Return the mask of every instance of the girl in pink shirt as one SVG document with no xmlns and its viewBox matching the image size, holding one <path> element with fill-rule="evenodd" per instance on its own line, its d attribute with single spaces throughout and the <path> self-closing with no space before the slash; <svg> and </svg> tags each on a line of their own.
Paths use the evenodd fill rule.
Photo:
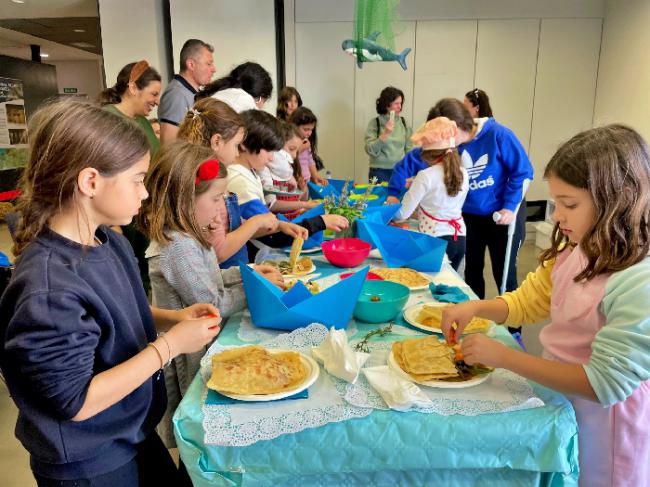
<svg viewBox="0 0 650 487">
<path fill-rule="evenodd" d="M 580 485 L 585 487 L 612 486 L 650 486 L 650 308 L 650 151 L 646 142 L 633 130 L 619 124 L 581 132 L 563 145 L 552 158 L 545 170 L 550 193 L 557 205 L 552 217 L 556 222 L 551 245 L 540 257 L 541 265 L 517 290 L 493 300 L 467 302 L 444 311 L 441 327 L 450 343 L 457 341 L 469 320 L 475 315 L 509 325 L 551 320 L 538 336 L 544 347 L 543 357 L 536 357 L 508 347 L 484 335 L 476 334 L 461 340 L 462 352 L 465 362 L 509 369 L 531 380 L 566 394 L 574 407 L 579 430 Z"/>
</svg>

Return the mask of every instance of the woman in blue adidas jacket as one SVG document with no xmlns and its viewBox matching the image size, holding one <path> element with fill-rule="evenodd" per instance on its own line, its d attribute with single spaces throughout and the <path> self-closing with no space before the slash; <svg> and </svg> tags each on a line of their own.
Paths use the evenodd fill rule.
<svg viewBox="0 0 650 487">
<path fill-rule="evenodd" d="M 429 112 L 427 120 L 443 116 L 455 121 L 459 129 L 457 140 L 459 155 L 470 176 L 470 189 L 463 208 L 463 215 L 467 228 L 467 243 L 465 273 L 465 281 L 482 300 L 485 294 L 485 284 L 483 276 L 485 248 L 489 251 L 492 264 L 493 276 L 499 288 L 501 283 L 507 242 L 507 225 L 516 218 L 517 223 L 513 240 L 506 290 L 513 290 L 517 288 L 516 261 L 519 248 L 525 236 L 526 205 L 524 200 L 516 216 L 514 212 L 524 195 L 524 181 L 533 179 L 533 169 L 524 148 L 510 129 L 498 123 L 492 117 L 474 119 L 460 100 L 447 98 L 439 101 Z M 388 188 L 389 196 L 399 197 L 409 178 L 428 166 L 421 160 L 419 149 L 413 149 L 395 167 Z M 500 214 L 499 222 L 495 223 L 492 216 L 495 211 Z"/>
</svg>

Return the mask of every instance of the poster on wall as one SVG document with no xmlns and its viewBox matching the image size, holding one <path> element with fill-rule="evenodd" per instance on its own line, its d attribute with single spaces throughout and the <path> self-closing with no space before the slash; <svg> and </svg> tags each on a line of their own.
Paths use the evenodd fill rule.
<svg viewBox="0 0 650 487">
<path fill-rule="evenodd" d="M 17 168 L 25 166 L 27 155 L 27 124 L 24 100 L 23 83 L 18 79 L 0 77 L 0 170 Z"/>
</svg>

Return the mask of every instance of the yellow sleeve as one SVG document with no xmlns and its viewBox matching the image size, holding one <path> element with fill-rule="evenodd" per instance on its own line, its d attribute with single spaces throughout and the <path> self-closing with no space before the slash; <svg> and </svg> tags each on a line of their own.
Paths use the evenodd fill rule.
<svg viewBox="0 0 650 487">
<path fill-rule="evenodd" d="M 552 289 L 551 272 L 555 262 L 554 259 L 539 266 L 536 271 L 528 274 L 525 281 L 514 292 L 509 292 L 497 298 L 505 300 L 509 310 L 507 320 L 502 324 L 509 325 L 517 325 L 532 324 L 550 318 L 551 293 Z"/>
</svg>

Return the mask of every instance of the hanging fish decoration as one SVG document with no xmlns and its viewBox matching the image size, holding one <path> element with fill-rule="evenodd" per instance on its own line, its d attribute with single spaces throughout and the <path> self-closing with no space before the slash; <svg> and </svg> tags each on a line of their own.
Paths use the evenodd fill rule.
<svg viewBox="0 0 650 487">
<path fill-rule="evenodd" d="M 376 42 L 377 38 L 381 33 L 375 32 L 364 39 L 357 46 L 357 41 L 350 39 L 342 41 L 342 49 L 348 54 L 356 58 L 358 67 L 362 68 L 363 62 L 388 61 L 397 61 L 404 70 L 407 70 L 406 57 L 412 48 L 406 48 L 399 54 L 394 53 L 393 51 L 380 45 Z"/>
</svg>

